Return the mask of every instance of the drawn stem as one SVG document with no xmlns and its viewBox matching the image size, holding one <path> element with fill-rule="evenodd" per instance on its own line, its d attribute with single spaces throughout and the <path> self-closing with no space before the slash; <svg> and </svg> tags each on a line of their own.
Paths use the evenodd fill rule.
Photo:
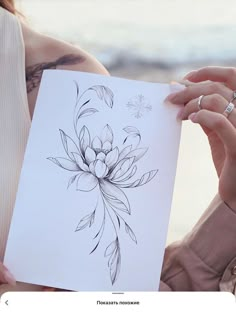
<svg viewBox="0 0 236 315">
<path fill-rule="evenodd" d="M 101 194 L 104 206 L 105 211 L 107 212 L 110 218 L 110 219 L 115 231 L 117 239 L 118 239 L 118 234 L 116 226 L 113 220 L 108 207 L 107 204 L 106 200 L 102 192 L 101 193 Z"/>
<path fill-rule="evenodd" d="M 99 230 L 95 236 L 94 238 L 95 240 L 102 231 L 102 235 L 104 230 L 105 224 L 105 218 L 106 214 L 105 216 L 105 210 L 104 212 L 103 220 L 101 226 Z M 100 235 L 99 242 L 101 238 L 101 237 Z"/>
</svg>

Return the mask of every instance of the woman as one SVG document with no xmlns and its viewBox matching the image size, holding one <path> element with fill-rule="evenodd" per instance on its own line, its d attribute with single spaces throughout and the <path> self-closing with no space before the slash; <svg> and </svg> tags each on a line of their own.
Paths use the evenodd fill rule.
<svg viewBox="0 0 236 315">
<path fill-rule="evenodd" d="M 14 0 L 0 0 L 0 112 L 0 146 L 1 150 L 0 161 L 1 165 L 0 172 L 0 261 L 3 260 L 7 237 L 8 233 L 17 189 L 17 185 L 30 126 L 41 76 L 44 69 L 64 69 L 84 71 L 102 74 L 108 74 L 105 68 L 94 58 L 82 50 L 69 44 L 37 33 L 30 29 L 26 24 L 19 22 L 15 15 Z M 7 269 L 1 265 L 0 268 L 0 283 L 5 283 L 14 284 L 14 279 Z M 35 286 L 21 285 L 14 289 L 34 290 L 41 289 Z M 0 293 L 11 288 L 0 286 Z"/>
<path fill-rule="evenodd" d="M 190 74 L 187 78 L 195 82 L 208 80 L 224 82 L 226 84 L 201 83 L 191 84 L 184 91 L 169 97 L 168 101 L 185 104 L 184 109 L 180 115 L 181 120 L 188 117 L 195 123 L 200 123 L 208 136 L 212 148 L 213 160 L 219 176 L 219 193 L 194 230 L 180 243 L 174 244 L 167 248 L 162 273 L 161 290 L 217 290 L 221 289 L 233 291 L 233 282 L 236 277 L 233 273 L 236 265 L 236 202 L 236 161 L 235 156 L 236 130 L 235 108 L 227 118 L 222 115 L 236 87 L 236 77 L 235 70 L 220 68 L 207 68 Z M 0 42 L 0 64 L 1 74 L 4 79 L 0 84 L 0 145 L 2 149 L 0 159 L 1 163 L 0 172 L 0 232 L 0 261 L 2 261 L 4 253 L 20 171 L 31 120 L 34 110 L 35 102 L 43 69 L 53 69 L 57 68 L 92 72 L 102 74 L 108 74 L 104 67 L 90 55 L 83 51 L 68 44 L 37 33 L 33 31 L 14 16 L 15 10 L 12 0 L 0 0 Z M 6 268 L 0 263 L 0 293 L 10 289 L 17 290 L 41 290 L 41 287 L 20 284 L 14 287 L 15 279 Z M 198 97 L 203 94 L 212 96 L 206 96 L 200 99 L 200 106 Z"/>
<path fill-rule="evenodd" d="M 189 119 L 194 123 L 199 123 L 208 138 L 211 149 L 213 161 L 219 178 L 218 194 L 193 230 L 179 243 L 171 245 L 166 250 L 162 274 L 162 280 L 168 285 L 167 290 L 189 290 L 208 291 L 221 290 L 236 293 L 236 211 L 236 110 L 234 105 L 236 100 L 236 68 L 206 67 L 188 74 L 185 78 L 189 80 L 188 85 L 183 91 L 170 95 L 166 100 L 173 103 L 184 105 L 178 115 L 181 120 Z M 161 284 L 163 290 L 165 285 Z"/>
</svg>

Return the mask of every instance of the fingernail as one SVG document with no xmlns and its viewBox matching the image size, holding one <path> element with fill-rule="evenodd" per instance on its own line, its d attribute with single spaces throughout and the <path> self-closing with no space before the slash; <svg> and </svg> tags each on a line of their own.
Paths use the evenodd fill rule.
<svg viewBox="0 0 236 315">
<path fill-rule="evenodd" d="M 198 113 L 191 113 L 188 117 L 188 119 L 192 121 L 192 122 L 196 122 L 196 114 Z"/>
<path fill-rule="evenodd" d="M 186 87 L 191 86 L 195 84 L 197 84 L 186 79 L 181 79 L 183 80 L 179 80 L 178 83 L 184 85 Z"/>
<path fill-rule="evenodd" d="M 5 281 L 10 285 L 16 286 L 14 285 L 16 285 L 16 281 L 13 275 L 7 270 L 8 271 L 5 271 L 3 276 L 4 276 Z"/>
<path fill-rule="evenodd" d="M 182 120 L 184 116 L 185 115 L 183 115 L 185 110 L 184 109 L 183 107 L 178 113 L 177 116 L 177 120 Z"/>
<path fill-rule="evenodd" d="M 184 79 L 191 79 L 196 75 L 197 71 L 198 70 L 194 70 L 188 73 L 188 74 L 184 76 Z"/>
<path fill-rule="evenodd" d="M 168 95 L 164 101 L 165 102 L 170 101 L 168 102 L 173 102 L 173 101 L 178 94 L 179 93 L 173 93 L 169 95 Z"/>
</svg>

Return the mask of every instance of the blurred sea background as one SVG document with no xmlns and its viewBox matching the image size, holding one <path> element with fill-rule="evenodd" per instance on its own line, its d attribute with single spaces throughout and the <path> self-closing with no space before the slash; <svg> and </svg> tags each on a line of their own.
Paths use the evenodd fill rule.
<svg viewBox="0 0 236 315">
<path fill-rule="evenodd" d="M 235 0 L 200 0 L 196 1 L 180 0 L 75 0 L 17 0 L 18 7 L 26 17 L 28 21 L 36 30 L 80 46 L 92 54 L 104 64 L 112 75 L 126 78 L 156 82 L 167 82 L 179 80 L 190 70 L 209 65 L 236 66 L 236 11 Z M 212 162 L 207 140 L 200 127 L 194 125 L 190 122 L 184 122 L 183 126 L 175 187 L 167 243 L 180 239 L 190 230 L 207 207 L 217 191 L 217 178 Z"/>
</svg>

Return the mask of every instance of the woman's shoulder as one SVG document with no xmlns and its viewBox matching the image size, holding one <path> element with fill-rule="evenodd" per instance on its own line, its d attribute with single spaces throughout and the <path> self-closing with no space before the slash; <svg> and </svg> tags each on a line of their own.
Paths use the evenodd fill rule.
<svg viewBox="0 0 236 315">
<path fill-rule="evenodd" d="M 60 69 L 80 71 L 95 73 L 99 74 L 108 75 L 108 73 L 104 66 L 93 56 L 79 47 L 58 39 L 37 33 L 24 26 L 22 28 L 25 45 L 26 59 L 26 79 L 28 98 L 31 114 L 33 113 L 34 107 L 43 70 L 50 69 Z"/>
<path fill-rule="evenodd" d="M 58 39 L 38 33 L 24 25 L 22 25 L 23 35 L 25 43 L 26 53 L 26 65 L 27 67 L 38 64 L 48 64 L 48 66 L 52 66 L 52 64 L 59 68 L 69 68 L 73 70 L 87 71 L 92 72 L 104 74 L 109 74 L 106 70 L 98 60 L 87 52 L 80 48 L 80 47 Z"/>
</svg>

